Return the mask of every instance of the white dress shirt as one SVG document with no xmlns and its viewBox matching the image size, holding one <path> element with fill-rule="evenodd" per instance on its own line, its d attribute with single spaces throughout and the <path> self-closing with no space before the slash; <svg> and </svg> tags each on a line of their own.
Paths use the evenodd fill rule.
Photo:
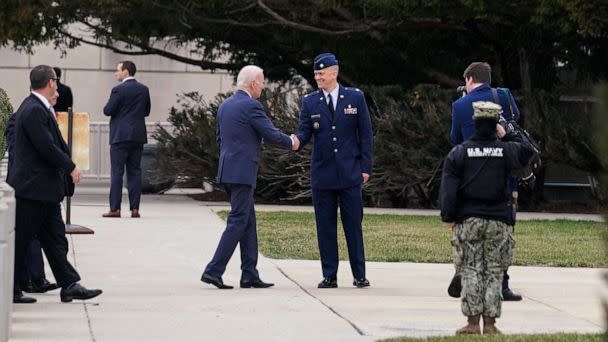
<svg viewBox="0 0 608 342">
<path fill-rule="evenodd" d="M 323 90 L 323 93 L 326 99 L 326 103 L 329 104 L 329 96 L 333 97 L 332 98 L 334 112 L 336 109 L 339 91 L 339 84 L 337 84 L 335 88 L 330 92 L 325 92 L 327 91 Z"/>
<path fill-rule="evenodd" d="M 54 117 L 56 120 L 56 115 L 53 107 L 50 103 L 47 98 L 38 93 L 34 91 L 30 92 L 42 101 L 44 105 L 51 113 Z"/>
</svg>

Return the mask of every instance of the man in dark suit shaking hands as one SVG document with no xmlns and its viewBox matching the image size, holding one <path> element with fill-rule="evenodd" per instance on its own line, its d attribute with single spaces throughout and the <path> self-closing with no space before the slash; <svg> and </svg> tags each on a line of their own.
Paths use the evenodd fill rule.
<svg viewBox="0 0 608 342">
<path fill-rule="evenodd" d="M 149 91 L 147 87 L 135 80 L 136 66 L 132 61 L 123 61 L 118 64 L 115 73 L 116 78 L 121 84 L 113 88 L 108 102 L 104 108 L 104 114 L 111 117 L 110 124 L 111 185 L 109 198 L 110 204 L 110 211 L 104 214 L 103 217 L 120 217 L 122 194 L 123 177 L 126 166 L 128 188 L 131 217 L 140 218 L 139 208 L 141 193 L 141 159 L 144 145 L 147 141 L 147 135 L 145 123 L 145 119 L 150 113 L 151 105 Z"/>
<path fill-rule="evenodd" d="M 213 258 L 205 268 L 201 281 L 214 285 L 222 290 L 234 288 L 223 283 L 222 276 L 237 244 L 240 244 L 242 273 L 240 284 L 241 288 L 265 288 L 275 285 L 261 281 L 257 268 L 258 253 L 256 223 L 254 204 L 254 193 L 260 155 L 260 146 L 263 138 L 265 142 L 287 149 L 297 150 L 300 142 L 293 134 L 291 137 L 279 131 L 268 118 L 261 104 L 256 100 L 260 97 L 265 84 L 263 70 L 257 66 L 249 65 L 242 68 L 237 77 L 237 92 L 222 103 L 218 109 L 217 118 L 216 138 L 220 148 L 220 155 L 217 182 L 225 187 L 231 203 L 231 211 L 227 219 L 227 226 L 221 238 Z"/>
<path fill-rule="evenodd" d="M 89 299 L 100 295 L 102 290 L 89 290 L 78 284 L 80 277 L 67 259 L 68 242 L 65 236 L 65 226 L 61 214 L 60 203 L 66 195 L 73 195 L 74 185 L 81 180 L 81 172 L 71 160 L 69 156 L 69 150 L 62 137 L 50 102 L 57 90 L 57 78 L 51 66 L 41 65 L 31 70 L 30 77 L 32 93 L 23 102 L 15 114 L 14 139 L 14 156 L 7 182 L 15 189 L 16 205 L 15 270 L 13 303 L 35 303 L 36 299 L 24 296 L 19 286 L 26 280 L 26 251 L 34 236 L 38 236 L 58 284 L 62 289 L 60 295 L 62 302 L 70 302 L 74 299 Z"/>
</svg>

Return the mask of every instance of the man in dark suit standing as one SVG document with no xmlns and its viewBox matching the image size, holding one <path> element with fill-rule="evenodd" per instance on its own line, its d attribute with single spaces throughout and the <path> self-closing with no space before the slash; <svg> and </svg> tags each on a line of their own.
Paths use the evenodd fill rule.
<svg viewBox="0 0 608 342">
<path fill-rule="evenodd" d="M 257 100 L 260 96 L 265 84 L 263 70 L 257 66 L 249 65 L 242 68 L 237 77 L 237 92 L 220 105 L 217 116 L 216 137 L 220 152 L 217 182 L 223 185 L 230 199 L 231 211 L 227 219 L 227 225 L 214 255 L 202 274 L 201 281 L 214 285 L 222 290 L 234 288 L 223 283 L 222 276 L 237 244 L 240 244 L 242 273 L 240 284 L 241 288 L 265 288 L 275 285 L 261 281 L 257 268 L 258 253 L 256 223 L 254 204 L 254 193 L 258 168 L 261 141 L 287 149 L 298 149 L 299 143 L 296 137 L 283 134 L 275 127 L 266 115 L 262 106 Z"/>
<path fill-rule="evenodd" d="M 57 100 L 56 104 L 54 104 L 54 108 L 56 112 L 67 112 L 69 107 L 73 107 L 73 97 L 72 92 L 70 87 L 60 82 L 61 77 L 62 73 L 61 69 L 58 67 L 53 67 L 57 78 L 57 91 L 59 96 Z"/>
<path fill-rule="evenodd" d="M 314 137 L 314 143 L 311 164 L 311 183 L 323 277 L 322 281 L 318 284 L 318 288 L 336 288 L 338 267 L 337 220 L 338 204 L 346 239 L 351 270 L 354 278 L 353 285 L 359 288 L 371 286 L 365 274 L 365 259 L 362 229 L 363 210 L 362 185 L 371 177 L 373 160 L 373 138 L 371 120 L 363 92 L 356 88 L 344 87 L 337 83 L 339 69 L 336 57 L 330 53 L 322 53 L 314 59 L 314 75 L 319 89 L 303 97 L 299 120 L 300 126 L 297 135 L 302 147 Z"/>
<path fill-rule="evenodd" d="M 81 180 L 81 172 L 71 160 L 69 156 L 69 150 L 62 137 L 52 110 L 51 99 L 57 90 L 56 76 L 52 68 L 43 64 L 33 68 L 30 74 L 32 94 L 24 100 L 15 114 L 14 139 L 15 137 L 14 156 L 7 182 L 14 188 L 16 200 L 15 253 L 14 303 L 35 303 L 35 299 L 23 295 L 20 286 L 26 279 L 26 251 L 33 237 L 38 235 L 58 285 L 62 287 L 60 295 L 62 302 L 70 302 L 74 299 L 89 299 L 100 295 L 102 290 L 89 290 L 78 284 L 80 277 L 67 259 L 68 242 L 65 236 L 65 225 L 61 216 L 60 203 L 66 195 L 73 195 L 74 185 Z"/>
<path fill-rule="evenodd" d="M 140 217 L 139 209 L 141 193 L 141 159 L 144 145 L 147 141 L 147 135 L 145 123 L 145 117 L 149 116 L 151 107 L 149 91 L 147 87 L 135 80 L 136 66 L 132 61 L 123 61 L 118 64 L 115 74 L 116 78 L 121 84 L 113 88 L 108 102 L 104 108 L 104 114 L 111 117 L 110 124 L 111 185 L 109 198 L 110 204 L 110 211 L 104 214 L 103 217 L 120 217 L 122 194 L 123 177 L 126 165 L 128 191 L 131 217 L 136 218 Z"/>
</svg>

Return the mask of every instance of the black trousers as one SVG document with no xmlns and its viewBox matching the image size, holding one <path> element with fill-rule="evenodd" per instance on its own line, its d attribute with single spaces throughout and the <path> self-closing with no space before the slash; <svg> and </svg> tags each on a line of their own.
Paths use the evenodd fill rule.
<svg viewBox="0 0 608 342">
<path fill-rule="evenodd" d="M 67 259 L 68 243 L 65 233 L 65 225 L 61 216 L 60 203 L 32 200 L 16 197 L 15 254 L 15 266 L 14 293 L 21 293 L 20 285 L 27 282 L 27 272 L 26 257 L 28 248 L 35 235 L 39 239 L 54 276 L 59 286 L 64 287 L 80 280 L 80 276 Z"/>
<path fill-rule="evenodd" d="M 34 282 L 40 281 L 46 278 L 44 267 L 44 263 L 42 253 L 41 244 L 37 236 L 29 244 L 26 258 L 26 265 L 27 269 L 28 279 Z"/>
</svg>

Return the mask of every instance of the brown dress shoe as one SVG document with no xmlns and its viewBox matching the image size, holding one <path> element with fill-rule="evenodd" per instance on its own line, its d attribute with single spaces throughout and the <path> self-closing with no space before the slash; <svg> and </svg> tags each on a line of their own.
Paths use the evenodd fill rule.
<svg viewBox="0 0 608 342">
<path fill-rule="evenodd" d="M 138 209 L 132 209 L 131 212 L 131 217 L 134 218 L 139 218 L 141 217 Z"/>
<path fill-rule="evenodd" d="M 120 209 L 114 211 L 110 211 L 106 213 L 102 214 L 102 217 L 111 218 L 119 218 L 121 215 Z"/>
</svg>

